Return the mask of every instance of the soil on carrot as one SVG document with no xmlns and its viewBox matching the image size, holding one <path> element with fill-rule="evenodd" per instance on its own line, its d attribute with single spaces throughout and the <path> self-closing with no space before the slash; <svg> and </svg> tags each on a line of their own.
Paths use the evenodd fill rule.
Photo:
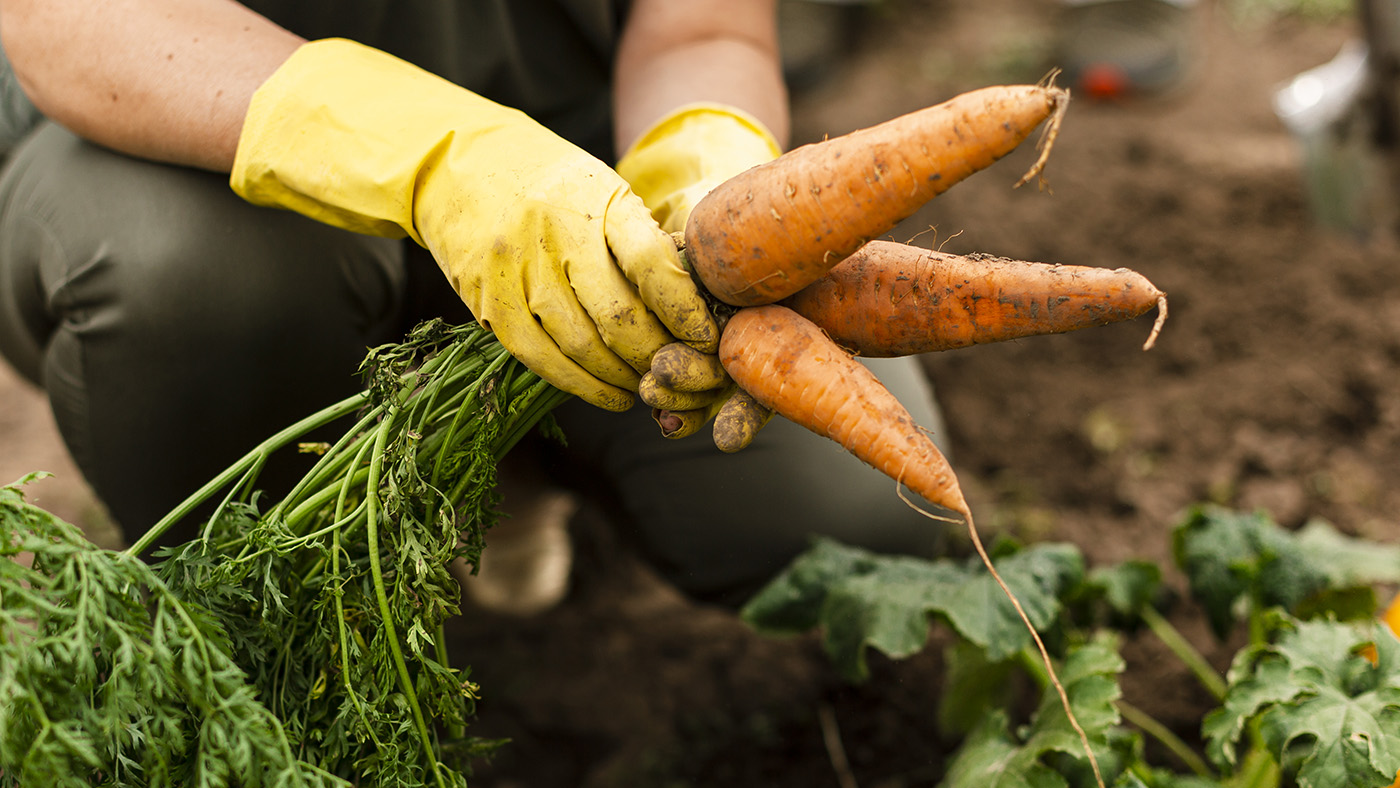
<svg viewBox="0 0 1400 788">
<path fill-rule="evenodd" d="M 1363 241 L 1317 228 L 1310 211 L 1300 148 L 1272 110 L 1273 92 L 1289 77 L 1331 59 L 1356 32 L 1353 20 L 1231 15 L 1236 6 L 1206 1 L 1198 6 L 1200 69 L 1181 93 L 1162 99 L 1102 103 L 1075 96 L 1046 171 L 1051 191 L 1010 187 L 1036 157 L 1031 144 L 941 196 L 892 234 L 896 240 L 1027 260 L 1136 269 L 1169 294 L 1172 314 L 1153 351 L 1141 351 L 1152 319 L 928 356 L 925 363 L 947 418 L 953 462 L 984 532 L 999 530 L 1028 541 L 1061 540 L 1077 543 L 1091 563 L 1143 558 L 1169 565 L 1169 531 L 1186 506 L 1203 501 L 1268 510 L 1285 526 L 1323 517 L 1348 533 L 1391 542 L 1400 538 L 1400 247 L 1382 233 Z M 814 637 L 778 640 L 753 634 L 730 611 L 686 600 L 650 573 L 589 508 L 573 523 L 579 563 L 566 602 L 540 617 L 517 620 L 470 612 L 454 638 L 484 692 L 476 734 L 513 739 L 473 781 L 479 787 L 840 785 L 843 776 L 866 788 L 933 784 L 941 773 L 946 746 L 935 713 L 942 675 L 938 628 L 928 651 L 899 663 L 871 654 L 872 679 L 856 687 L 837 678 Z M 805 72 L 795 99 L 795 141 L 843 133 L 987 84 L 1036 81 L 1046 72 L 1057 4 L 1049 0 L 890 0 L 865 16 L 847 52 Z M 91 506 L 60 450 L 35 391 L 0 377 L 1 471 L 55 470 L 35 500 L 81 522 Z M 1177 664 L 1141 638 L 1125 642 L 1125 697 L 1194 740 L 1209 700 Z M 1239 644 L 1213 641 L 1198 613 L 1183 602 L 1171 615 L 1222 669 Z"/>
</svg>

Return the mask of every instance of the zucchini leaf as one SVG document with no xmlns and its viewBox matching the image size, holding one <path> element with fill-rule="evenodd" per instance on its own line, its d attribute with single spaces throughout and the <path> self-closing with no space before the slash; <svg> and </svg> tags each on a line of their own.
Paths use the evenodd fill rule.
<svg viewBox="0 0 1400 788">
<path fill-rule="evenodd" d="M 825 647 L 839 671 L 852 682 L 867 679 L 866 647 L 872 647 L 892 658 L 904 658 L 923 650 L 930 634 L 930 618 L 938 615 L 969 641 L 985 650 L 989 660 L 1002 660 L 1031 644 L 1031 638 L 1008 598 L 980 563 L 880 555 L 821 538 L 743 607 L 742 617 L 758 630 L 772 634 L 791 634 L 821 628 Z M 1060 595 L 1083 579 L 1083 556 L 1071 545 L 1044 544 L 1002 555 L 993 562 L 1022 605 L 1033 625 L 1042 630 L 1054 622 L 1061 608 Z"/>
<path fill-rule="evenodd" d="M 1064 775 L 1088 771 L 1081 739 L 1066 716 L 1060 697 L 1053 687 L 1047 687 L 1029 724 L 1014 729 L 1005 710 L 990 711 L 954 756 L 941 788 L 1067 788 L 1087 778 L 1092 785 L 1092 777 L 1084 774 L 1080 780 Z M 1117 677 L 1125 665 L 1109 639 L 1103 638 L 1072 649 L 1058 671 L 1073 710 L 1105 772 L 1106 781 L 1121 768 L 1121 760 L 1113 756 L 1124 744 L 1114 730 L 1121 718 L 1115 704 L 1121 695 Z"/>
<path fill-rule="evenodd" d="M 1238 741 L 1253 724 L 1277 761 L 1295 773 L 1300 788 L 1378 788 L 1391 785 L 1400 766 L 1400 642 L 1374 622 L 1301 621 L 1279 615 L 1274 624 L 1278 634 L 1274 642 L 1242 651 L 1231 668 L 1229 689 L 1222 707 L 1207 715 L 1203 727 L 1209 757 L 1222 767 L 1236 766 Z"/>
<path fill-rule="evenodd" d="M 1287 531 L 1262 512 L 1242 513 L 1215 506 L 1200 506 L 1192 509 L 1173 533 L 1173 550 L 1176 562 L 1186 574 L 1192 595 L 1204 606 L 1214 633 L 1224 640 L 1236 624 L 1242 609 L 1251 605 L 1257 610 L 1278 606 L 1295 615 L 1333 615 L 1351 618 L 1370 618 L 1376 607 L 1371 583 L 1400 581 L 1400 548 L 1343 536 L 1321 521 L 1314 521 L 1298 532 Z"/>
</svg>

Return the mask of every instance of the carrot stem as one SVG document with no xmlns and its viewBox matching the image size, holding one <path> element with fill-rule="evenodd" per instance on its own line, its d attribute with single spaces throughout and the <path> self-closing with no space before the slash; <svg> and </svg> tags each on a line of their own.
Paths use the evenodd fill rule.
<svg viewBox="0 0 1400 788">
<path fill-rule="evenodd" d="M 435 781 L 440 788 L 447 788 L 436 757 L 431 733 L 426 724 L 420 704 L 399 643 L 393 615 L 389 602 L 380 561 L 380 549 L 378 537 L 378 523 L 381 513 L 378 497 L 380 480 L 387 436 L 397 410 L 395 405 L 382 424 L 376 431 L 367 484 L 368 516 L 366 526 L 366 542 L 372 580 L 386 639 L 398 678 L 399 688 L 412 711 L 415 725 L 431 765 Z"/>
<path fill-rule="evenodd" d="M 167 531 L 227 484 L 239 478 L 273 452 L 305 434 L 351 413 L 364 404 L 365 398 L 362 393 L 357 393 L 314 414 L 280 431 L 259 444 L 254 449 L 191 495 L 149 529 L 123 552 L 128 555 L 139 556 L 147 550 Z"/>
</svg>

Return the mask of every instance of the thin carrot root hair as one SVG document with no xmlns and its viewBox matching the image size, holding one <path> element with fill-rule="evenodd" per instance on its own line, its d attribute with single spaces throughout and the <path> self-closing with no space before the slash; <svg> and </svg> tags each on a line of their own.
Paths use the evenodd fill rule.
<svg viewBox="0 0 1400 788">
<path fill-rule="evenodd" d="M 954 510 L 962 516 L 975 550 L 997 584 L 1010 601 L 1019 617 L 1034 641 L 1049 678 L 1057 693 L 1068 719 L 1079 738 L 1094 775 L 1098 788 L 1106 788 L 1100 767 L 1086 732 L 1075 715 L 1067 692 L 1059 678 L 1051 657 L 1040 635 L 1030 620 L 1021 603 L 998 572 L 981 540 L 969 507 L 965 505 Z M 937 521 L 956 521 L 927 511 L 909 499 L 904 493 L 902 488 L 896 487 L 901 500 L 913 510 L 924 516 Z"/>
<path fill-rule="evenodd" d="M 1047 163 L 1069 105 L 1069 91 L 1065 89 L 1055 89 L 1053 83 L 1059 72 L 1056 68 L 1039 84 L 1047 89 L 1054 89 L 1052 96 L 1054 106 L 1050 116 L 1043 125 L 1041 136 L 1036 145 L 1039 155 L 1028 171 L 1014 184 L 1012 188 L 1018 188 L 1034 178 L 1038 178 L 1038 185 L 1042 190 L 1050 191 L 1048 181 L 1044 175 L 1044 169 Z"/>
<path fill-rule="evenodd" d="M 1165 293 L 1157 298 L 1157 305 L 1158 313 L 1150 334 L 1143 346 L 1144 351 L 1150 350 L 1154 346 L 1168 315 L 1167 299 Z"/>
</svg>

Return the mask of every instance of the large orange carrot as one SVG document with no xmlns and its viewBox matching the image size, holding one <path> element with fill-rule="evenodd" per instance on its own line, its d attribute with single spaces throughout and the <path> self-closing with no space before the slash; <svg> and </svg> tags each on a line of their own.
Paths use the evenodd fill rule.
<svg viewBox="0 0 1400 788">
<path fill-rule="evenodd" d="M 687 222 L 685 242 L 691 262 L 707 290 L 730 305 L 747 306 L 776 302 L 812 282 L 868 241 L 887 232 L 935 196 L 1013 150 L 1042 122 L 1050 118 L 1041 155 L 1021 183 L 1040 173 L 1068 100 L 1068 92 L 1046 84 L 986 87 L 863 130 L 793 149 L 771 162 L 746 171 L 715 188 L 693 210 Z"/>
<path fill-rule="evenodd" d="M 1135 318 L 1158 306 L 1158 328 L 1165 315 L 1165 295 L 1143 276 L 1131 270 L 1026 262 L 984 255 L 953 255 L 888 241 L 871 241 L 820 279 L 781 302 L 818 325 L 840 345 L 866 357 L 894 357 L 945 350 L 1036 335 L 1065 332 Z M 1148 339 L 1149 348 L 1157 333 L 1156 327 Z"/>
<path fill-rule="evenodd" d="M 1012 604 L 1036 644 L 1067 715 L 1078 734 L 1100 787 L 1105 785 L 1086 734 L 1077 719 L 1045 646 L 1019 601 L 996 570 L 979 537 L 969 507 L 949 462 L 899 401 L 866 368 L 834 342 L 815 324 L 783 305 L 775 304 L 740 309 L 727 323 L 720 344 L 720 360 L 734 381 L 759 403 L 814 432 L 839 442 L 845 449 L 929 501 L 961 515 L 981 560 Z"/>
</svg>

